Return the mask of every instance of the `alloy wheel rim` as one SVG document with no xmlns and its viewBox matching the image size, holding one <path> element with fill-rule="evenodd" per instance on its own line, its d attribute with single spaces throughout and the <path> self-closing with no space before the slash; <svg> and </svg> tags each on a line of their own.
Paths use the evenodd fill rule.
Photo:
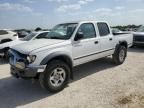
<svg viewBox="0 0 144 108">
<path fill-rule="evenodd" d="M 125 55 L 125 51 L 123 50 L 121 50 L 119 54 L 119 59 L 122 63 L 124 61 Z"/>
<path fill-rule="evenodd" d="M 57 68 L 53 70 L 50 76 L 50 82 L 52 86 L 57 87 L 61 86 L 65 80 L 66 78 L 66 73 L 64 69 L 62 68 Z"/>
</svg>

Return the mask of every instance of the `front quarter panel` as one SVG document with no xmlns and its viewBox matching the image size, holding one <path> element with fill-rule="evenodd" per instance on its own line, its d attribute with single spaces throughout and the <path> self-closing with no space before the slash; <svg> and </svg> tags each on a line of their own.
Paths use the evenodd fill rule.
<svg viewBox="0 0 144 108">
<path fill-rule="evenodd" d="M 36 55 L 37 56 L 35 62 L 29 65 L 32 66 L 34 66 L 45 65 L 41 63 L 44 62 L 42 63 L 47 62 L 44 60 L 48 60 L 54 57 L 55 56 L 62 55 L 66 55 L 70 57 L 71 59 L 72 57 L 72 51 L 71 53 L 72 49 L 71 51 L 72 47 L 71 44 L 66 44 L 68 45 L 62 45 L 59 47 L 57 46 L 56 48 L 56 46 L 52 48 L 45 49 L 41 51 L 35 52 L 30 53 L 30 55 Z"/>
</svg>

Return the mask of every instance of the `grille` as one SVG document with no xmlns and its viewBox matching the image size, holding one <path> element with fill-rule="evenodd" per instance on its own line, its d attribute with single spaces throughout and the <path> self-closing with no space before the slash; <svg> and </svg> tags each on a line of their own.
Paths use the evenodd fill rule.
<svg viewBox="0 0 144 108">
<path fill-rule="evenodd" d="M 27 63 L 26 59 L 26 55 L 20 53 L 16 51 L 11 49 L 10 58 L 10 63 L 11 65 L 15 65 L 16 62 L 19 61 L 26 63 Z"/>
</svg>

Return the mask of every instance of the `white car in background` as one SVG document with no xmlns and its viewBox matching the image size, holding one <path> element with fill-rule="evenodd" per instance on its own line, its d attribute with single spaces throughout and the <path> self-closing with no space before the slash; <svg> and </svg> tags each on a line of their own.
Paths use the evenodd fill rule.
<svg viewBox="0 0 144 108">
<path fill-rule="evenodd" d="M 0 45 L 0 56 L 2 56 L 2 57 L 7 55 L 7 53 L 10 47 L 11 48 L 13 46 L 23 43 L 27 43 L 25 42 L 30 41 L 32 40 L 44 38 L 48 35 L 49 31 L 42 31 L 38 32 L 34 32 L 21 39 L 17 39 L 17 40 L 5 43 L 1 44 Z"/>
<path fill-rule="evenodd" d="M 110 28 L 112 29 L 112 33 L 114 34 L 125 33 L 117 28 Z"/>
<path fill-rule="evenodd" d="M 19 39 L 18 38 L 18 34 L 17 33 L 10 30 L 0 30 L 0 44 L 11 41 Z"/>
</svg>

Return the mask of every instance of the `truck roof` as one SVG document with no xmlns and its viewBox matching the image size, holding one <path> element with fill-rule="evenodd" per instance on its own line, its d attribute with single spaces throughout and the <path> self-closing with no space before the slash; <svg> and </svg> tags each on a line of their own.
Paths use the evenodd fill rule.
<svg viewBox="0 0 144 108">
<path fill-rule="evenodd" d="M 80 21 L 76 21 L 66 22 L 67 23 L 87 23 L 91 22 L 94 23 L 101 22 L 108 23 L 106 21 L 102 21 L 90 20 L 84 20 Z M 62 22 L 61 24 L 63 24 Z"/>
</svg>

